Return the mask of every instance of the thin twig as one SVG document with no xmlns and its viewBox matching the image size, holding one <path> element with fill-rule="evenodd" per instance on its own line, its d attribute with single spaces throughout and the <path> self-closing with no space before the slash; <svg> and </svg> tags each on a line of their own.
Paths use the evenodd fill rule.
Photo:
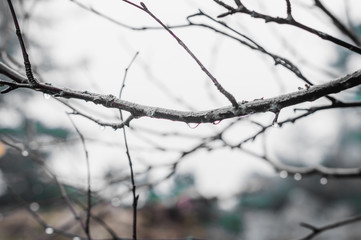
<svg viewBox="0 0 361 240">
<path fill-rule="evenodd" d="M 121 99 L 122 94 L 123 90 L 125 87 L 125 83 L 128 72 L 128 71 L 132 65 L 136 58 L 139 54 L 139 52 L 136 52 L 132 59 L 131 60 L 129 64 L 125 70 L 125 71 L 122 84 L 119 94 L 119 99 Z"/>
<path fill-rule="evenodd" d="M 318 175 L 324 177 L 331 178 L 335 178 L 352 179 L 350 178 L 361 179 L 361 171 L 359 167 L 353 168 L 334 168 L 326 167 L 322 165 L 318 165 L 314 167 L 301 167 L 288 165 L 281 163 L 275 161 L 267 156 L 259 154 L 251 150 L 244 148 L 239 148 L 239 150 L 250 155 L 263 160 L 268 163 L 278 172 L 282 171 L 286 171 L 293 174 L 298 174 L 302 176 L 307 176 Z M 227 143 L 223 139 L 225 146 L 229 146 L 234 149 L 231 145 Z"/>
<path fill-rule="evenodd" d="M 85 226 L 80 217 L 76 212 L 67 194 L 63 184 L 59 181 L 57 176 L 45 165 L 45 160 L 40 157 L 39 155 L 35 154 L 34 154 L 30 151 L 26 150 L 29 154 L 29 158 L 36 164 L 46 172 L 55 182 L 58 186 L 60 190 L 61 196 L 72 213 L 76 221 L 78 221 L 82 229 L 86 232 L 85 230 Z M 19 147 L 16 143 L 12 142 L 3 138 L 0 138 L 0 141 L 7 145 L 7 146 L 11 147 L 21 153 L 23 150 L 24 152 L 24 147 Z"/>
<path fill-rule="evenodd" d="M 161 25 L 170 34 L 178 43 L 178 44 L 182 46 L 186 51 L 196 62 L 200 67 L 212 81 L 216 87 L 231 103 L 233 107 L 238 108 L 239 105 L 233 95 L 224 89 L 223 87 L 218 81 L 209 71 L 202 63 L 187 46 L 172 30 L 168 27 L 158 18 L 149 10 L 143 2 L 141 2 L 142 9 Z"/>
<path fill-rule="evenodd" d="M 36 222 L 37 222 L 43 227 L 45 231 L 49 230 L 52 232 L 48 232 L 48 234 L 52 234 L 52 233 L 61 235 L 70 239 L 79 238 L 79 236 L 75 234 L 67 232 L 64 231 L 51 226 L 46 223 L 41 217 L 41 216 L 34 211 L 30 208 L 28 203 L 18 194 L 11 188 L 9 186 L 7 189 L 14 199 L 22 205 L 30 214 Z"/>
<path fill-rule="evenodd" d="M 291 0 L 286 0 L 287 10 L 287 18 L 291 20 L 293 18 L 292 15 L 292 7 L 290 1 Z"/>
<path fill-rule="evenodd" d="M 309 108 L 295 108 L 294 111 L 306 111 L 306 112 L 302 114 L 295 117 L 292 117 L 282 121 L 275 123 L 277 122 L 273 122 L 270 124 L 265 126 L 256 122 L 251 122 L 261 127 L 261 129 L 251 136 L 243 140 L 238 143 L 233 145 L 235 147 L 240 147 L 245 143 L 249 141 L 254 141 L 257 137 L 265 132 L 275 126 L 280 127 L 288 123 L 294 123 L 299 120 L 317 112 L 323 110 L 335 109 L 344 108 L 352 108 L 361 107 L 361 101 L 358 101 L 354 102 L 348 102 L 346 103 L 342 102 L 338 102 L 328 105 L 317 106 Z"/>
<path fill-rule="evenodd" d="M 357 215 L 357 216 L 352 217 L 339 221 L 337 221 L 333 223 L 325 225 L 322 227 L 316 227 L 310 224 L 306 223 L 302 223 L 300 224 L 301 226 L 311 230 L 312 232 L 310 233 L 306 236 L 299 239 L 300 240 L 309 240 L 314 238 L 315 236 L 320 234 L 326 231 L 347 225 L 353 223 L 357 222 L 361 220 L 361 215 Z"/>
<path fill-rule="evenodd" d="M 8 0 L 9 7 L 12 15 L 13 20 L 16 30 L 16 34 L 21 47 L 24 63 L 26 75 L 29 82 L 33 87 L 38 85 L 39 84 L 37 80 L 34 78 L 32 69 L 28 54 L 26 49 L 24 41 L 22 35 L 21 31 L 17 18 L 13 5 L 11 0 Z"/>
<path fill-rule="evenodd" d="M 87 150 L 84 137 L 83 135 L 77 127 L 72 119 L 69 117 L 70 120 L 74 128 L 79 136 L 81 140 L 83 149 L 85 153 L 87 170 L 87 213 L 85 227 L 85 232 L 88 238 L 88 240 L 91 240 L 90 230 L 90 226 L 91 208 L 92 207 L 91 200 L 91 182 L 90 167 L 88 150 Z"/>
<path fill-rule="evenodd" d="M 125 128 L 124 127 L 122 128 L 123 132 L 124 142 L 126 150 L 126 153 L 128 160 L 130 171 L 132 188 L 133 202 L 132 207 L 133 205 L 133 232 L 132 234 L 133 240 L 137 240 L 137 207 L 138 203 L 139 195 L 136 194 L 136 187 L 132 160 L 130 155 L 130 151 L 128 146 L 128 142 Z M 124 76 L 121 88 L 119 94 L 119 99 L 121 99 L 122 94 L 123 90 L 125 87 L 125 83 L 128 72 L 138 54 L 138 52 L 136 52 L 136 53 L 132 59 L 128 66 L 125 70 Z M 121 110 L 119 111 L 120 115 L 121 121 L 123 121 L 123 115 Z"/>
<path fill-rule="evenodd" d="M 274 17 L 251 10 L 247 9 L 245 6 L 239 7 L 236 9 L 226 4 L 222 1 L 218 0 L 213 1 L 222 6 L 228 10 L 227 12 L 222 14 L 218 15 L 219 18 L 226 17 L 226 16 L 238 13 L 243 13 L 251 16 L 251 17 L 265 20 L 265 22 L 272 22 L 280 24 L 285 24 L 293 26 L 302 29 L 319 37 L 323 39 L 334 43 L 356 53 L 361 54 L 361 49 L 357 46 L 353 45 L 342 40 L 332 36 L 326 33 L 307 26 L 299 22 L 292 18 L 288 18 Z"/>
<path fill-rule="evenodd" d="M 242 44 L 254 50 L 259 51 L 273 58 L 275 65 L 280 65 L 286 68 L 292 72 L 298 77 L 304 81 L 308 84 L 312 86 L 314 84 L 302 74 L 298 67 L 289 60 L 276 54 L 270 52 L 250 38 L 229 26 L 225 22 L 219 21 L 208 15 L 201 10 L 199 10 L 199 13 L 193 14 L 187 17 L 189 24 L 166 26 L 170 29 L 190 27 L 196 26 L 205 28 L 210 29 L 214 31 L 219 34 L 237 41 Z M 93 13 L 111 22 L 123 27 L 133 30 L 152 30 L 165 29 L 162 27 L 135 27 L 131 26 L 121 23 L 114 19 L 106 15 L 91 7 L 88 7 L 74 0 L 70 0 L 75 3 L 80 7 Z M 197 23 L 192 22 L 190 19 L 196 16 L 204 16 L 213 21 L 221 25 L 229 30 L 246 39 L 247 41 L 241 39 L 231 35 L 214 27 L 210 25 Z M 291 14 L 291 6 L 290 1 L 288 1 L 287 8 L 287 12 Z M 334 98 L 330 96 L 324 96 L 332 102 L 339 101 Z M 239 6 L 244 6 L 239 0 L 235 0 L 236 4 Z M 165 94 L 169 94 L 169 91 L 165 90 Z M 190 106 L 186 106 L 190 109 L 192 109 Z"/>
<path fill-rule="evenodd" d="M 323 5 L 321 1 L 317 0 L 315 0 L 315 5 L 323 11 L 326 15 L 330 17 L 334 24 L 339 30 L 350 38 L 355 44 L 359 46 L 361 45 L 360 38 L 353 32 L 349 29 L 333 14 Z"/>
<path fill-rule="evenodd" d="M 105 122 L 101 120 L 97 119 L 89 114 L 85 113 L 66 102 L 64 100 L 55 98 L 55 99 L 63 104 L 72 110 L 74 112 L 68 113 L 74 115 L 78 115 L 90 120 L 102 127 L 108 126 L 113 128 L 114 130 L 124 128 L 122 127 L 129 126 L 130 122 L 135 118 L 131 115 L 123 122 L 117 123 Z"/>
<path fill-rule="evenodd" d="M 253 50 L 258 51 L 270 57 L 274 60 L 275 65 L 280 65 L 284 67 L 292 72 L 299 78 L 311 86 L 314 85 L 310 80 L 306 78 L 297 66 L 289 60 L 276 54 L 270 52 L 263 47 L 254 40 L 229 26 L 225 23 L 217 20 L 200 10 L 198 14 L 191 15 L 187 18 L 191 26 L 197 26 L 207 28 L 236 41 L 248 47 Z M 204 24 L 197 24 L 190 21 L 190 17 L 191 18 L 195 16 L 204 16 L 216 23 L 221 25 L 234 33 L 247 40 L 247 41 L 244 40 L 231 35 L 223 31 L 217 29 L 212 26 Z M 332 102 L 337 102 L 336 98 L 329 96 L 324 96 Z"/>
<path fill-rule="evenodd" d="M 123 240 L 126 238 L 120 238 L 110 226 L 99 216 L 99 212 L 98 215 L 96 215 L 93 213 L 91 213 L 91 217 L 94 221 L 98 222 L 98 224 L 104 228 L 112 237 L 112 239 L 110 240 Z M 82 202 L 77 199 L 75 199 L 77 205 L 79 205 L 82 209 L 87 210 L 87 206 L 82 203 Z"/>
</svg>

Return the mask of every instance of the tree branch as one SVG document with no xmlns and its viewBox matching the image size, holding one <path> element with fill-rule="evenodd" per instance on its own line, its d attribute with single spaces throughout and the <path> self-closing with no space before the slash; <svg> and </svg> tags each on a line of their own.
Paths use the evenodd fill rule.
<svg viewBox="0 0 361 240">
<path fill-rule="evenodd" d="M 85 113 L 78 109 L 74 107 L 68 103 L 60 99 L 55 99 L 57 100 L 66 106 L 73 110 L 74 111 L 68 114 L 77 115 L 78 115 L 86 118 L 102 127 L 108 126 L 113 128 L 114 130 L 124 128 L 122 127 L 128 126 L 128 128 L 130 123 L 134 118 L 131 114 L 123 123 L 123 121 L 119 123 L 104 122 L 104 121 L 97 119 L 89 114 Z"/>
<path fill-rule="evenodd" d="M 247 9 L 243 4 L 236 9 L 230 6 L 219 0 L 215 0 L 213 1 L 222 6 L 228 10 L 227 12 L 219 15 L 218 17 L 220 18 L 224 17 L 238 13 L 243 13 L 251 16 L 251 17 L 265 20 L 266 23 L 271 22 L 281 24 L 285 24 L 297 27 L 313 34 L 323 39 L 334 43 L 356 53 L 361 54 L 361 48 L 348 43 L 340 39 L 334 37 L 326 33 L 307 26 L 295 20 L 291 17 L 284 18 L 278 17 L 274 17 L 267 15 L 251 10 Z"/>
<path fill-rule="evenodd" d="M 11 0 L 8 0 L 9 7 L 12 15 L 13 20 L 16 30 L 16 34 L 18 38 L 21 48 L 23 56 L 25 69 L 26 75 L 28 80 L 31 85 L 36 86 L 38 85 L 38 81 L 34 78 L 32 69 L 30 61 L 25 45 L 22 35 L 20 27 L 18 23 L 18 22 L 15 11 L 12 4 Z"/>
<path fill-rule="evenodd" d="M 144 11 L 160 24 L 167 32 L 171 34 L 171 35 L 178 43 L 178 44 L 182 46 L 185 50 L 195 61 L 199 66 L 204 73 L 210 78 L 220 93 L 221 93 L 230 101 L 233 106 L 233 107 L 238 108 L 238 104 L 234 96 L 226 90 L 223 87 L 218 81 L 209 71 L 194 54 L 180 38 L 172 31 L 159 19 L 149 10 L 143 2 L 141 2 L 142 10 Z"/>
<path fill-rule="evenodd" d="M 127 155 L 130 172 L 130 174 L 132 187 L 133 205 L 132 203 L 133 211 L 133 227 L 132 236 L 133 240 L 137 240 L 137 210 L 139 195 L 137 195 L 136 190 L 135 178 L 133 166 L 133 162 L 130 153 L 130 149 L 129 149 L 127 136 L 125 128 L 123 127 L 122 129 L 123 133 L 123 137 L 126 151 L 126 155 Z M 122 94 L 123 90 L 125 87 L 125 83 L 128 72 L 138 54 L 138 52 L 137 52 L 132 59 L 128 66 L 125 70 L 123 81 L 120 90 L 119 95 L 119 99 L 121 99 Z M 120 110 L 119 112 L 121 121 L 124 122 L 122 111 Z"/>
<path fill-rule="evenodd" d="M 2 74 L 6 76 L 12 80 L 18 83 L 25 83 L 27 82 L 27 78 L 21 74 L 17 72 L 13 69 L 8 66 L 2 62 L 0 62 L 0 74 Z"/>
<path fill-rule="evenodd" d="M 353 217 L 352 217 L 339 221 L 326 225 L 322 227 L 316 227 L 310 224 L 306 223 L 301 223 L 300 225 L 303 227 L 310 229 L 312 232 L 310 233 L 306 236 L 299 239 L 300 240 L 309 240 L 314 238 L 315 236 L 320 234 L 326 231 L 346 225 L 357 222 L 361 220 L 361 215 L 357 215 Z"/>
<path fill-rule="evenodd" d="M 82 145 L 85 155 L 86 160 L 87 178 L 87 209 L 86 213 L 85 230 L 86 235 L 88 240 L 91 240 L 90 227 L 91 207 L 92 209 L 91 196 L 91 178 L 90 171 L 89 154 L 87 148 L 86 149 L 85 139 L 83 135 L 70 117 L 69 118 L 74 128 L 79 136 L 81 140 Z"/>
<path fill-rule="evenodd" d="M 307 89 L 294 92 L 267 99 L 250 101 L 238 102 L 240 108 L 236 109 L 232 106 L 203 111 L 180 111 L 169 109 L 147 106 L 134 103 L 119 99 L 112 95 L 104 95 L 93 93 L 86 91 L 77 91 L 65 88 L 57 87 L 47 84 L 39 83 L 35 90 L 30 84 L 23 84 L 5 81 L 0 79 L 0 84 L 7 85 L 14 88 L 27 88 L 49 94 L 56 97 L 79 99 L 92 102 L 95 104 L 99 104 L 105 107 L 118 109 L 126 111 L 132 114 L 135 118 L 144 117 L 163 119 L 188 123 L 212 123 L 218 121 L 235 117 L 264 112 L 277 112 L 286 107 L 309 101 L 313 101 L 324 96 L 335 93 L 357 86 L 361 84 L 361 70 L 358 71 L 327 83 L 313 86 Z"/>
<path fill-rule="evenodd" d="M 316 6 L 322 10 L 326 15 L 330 17 L 335 26 L 343 33 L 351 39 L 356 45 L 360 46 L 361 44 L 359 37 L 350 30 L 336 17 L 322 4 L 320 0 L 314 0 Z"/>
</svg>

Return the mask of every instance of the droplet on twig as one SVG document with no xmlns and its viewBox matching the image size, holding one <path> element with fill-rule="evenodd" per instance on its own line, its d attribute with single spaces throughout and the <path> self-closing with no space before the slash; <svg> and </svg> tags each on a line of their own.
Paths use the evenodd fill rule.
<svg viewBox="0 0 361 240">
<path fill-rule="evenodd" d="M 49 94 L 45 93 L 43 95 L 44 99 L 48 100 L 48 98 L 49 100 L 51 96 Z"/>
<path fill-rule="evenodd" d="M 297 181 L 301 180 L 302 179 L 302 175 L 299 173 L 295 173 L 294 175 L 294 179 Z"/>
<path fill-rule="evenodd" d="M 75 238 L 74 236 L 72 240 L 81 240 L 81 238 L 77 236 L 75 236 Z"/>
<path fill-rule="evenodd" d="M 50 235 L 54 233 L 54 229 L 50 227 L 48 227 L 45 229 L 45 233 L 49 235 Z"/>
<path fill-rule="evenodd" d="M 214 125 L 218 125 L 222 120 L 218 120 L 211 123 Z"/>
<path fill-rule="evenodd" d="M 104 125 L 100 125 L 99 128 L 102 132 L 103 131 L 105 130 L 105 126 Z"/>
<path fill-rule="evenodd" d="M 192 129 L 196 129 L 200 124 L 201 123 L 187 123 L 188 127 Z"/>
<path fill-rule="evenodd" d="M 320 180 L 320 184 L 325 185 L 328 183 L 328 179 L 326 177 L 322 177 Z"/>
<path fill-rule="evenodd" d="M 32 202 L 29 206 L 30 209 L 35 212 L 39 210 L 40 206 L 37 202 Z"/>
<path fill-rule="evenodd" d="M 26 150 L 24 150 L 21 152 L 22 156 L 26 157 L 29 156 L 29 152 Z"/>
<path fill-rule="evenodd" d="M 279 173 L 281 178 L 287 178 L 288 176 L 288 172 L 285 170 L 281 170 L 283 171 L 279 171 L 281 172 Z"/>
</svg>

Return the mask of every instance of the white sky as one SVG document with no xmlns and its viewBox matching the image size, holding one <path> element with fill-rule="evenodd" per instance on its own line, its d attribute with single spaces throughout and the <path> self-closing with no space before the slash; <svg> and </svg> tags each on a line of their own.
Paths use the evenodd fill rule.
<svg viewBox="0 0 361 240">
<path fill-rule="evenodd" d="M 131 31 L 115 25 L 78 7 L 68 0 L 55 0 L 40 2 L 35 9 L 34 18 L 40 17 L 46 20 L 29 24 L 25 30 L 31 39 L 38 43 L 41 48 L 31 48 L 30 53 L 33 64 L 44 63 L 43 52 L 50 58 L 45 60 L 58 68 L 53 71 L 40 70 L 46 81 L 58 85 L 81 90 L 117 95 L 123 78 L 124 70 L 136 52 L 140 53 L 129 72 L 123 99 L 147 105 L 179 109 L 188 108 L 174 101 L 158 87 L 157 83 L 164 85 L 168 94 L 176 95 L 198 110 L 205 110 L 230 104 L 215 88 L 211 82 L 194 62 L 168 33 L 159 30 Z M 238 100 L 273 97 L 280 93 L 295 91 L 304 84 L 292 74 L 280 67 L 275 67 L 270 59 L 246 48 L 231 40 L 222 38 L 211 31 L 195 27 L 173 30 L 212 72 L 224 87 L 230 91 Z M 307 33 L 291 27 L 271 24 L 245 16 L 233 17 L 224 19 L 271 51 L 292 60 L 315 84 L 333 79 L 304 65 L 301 60 L 306 59 L 314 66 L 327 69 L 337 76 L 342 75 L 328 66 L 336 57 L 335 46 Z M 226 196 L 237 192 L 248 185 L 247 176 L 255 172 L 274 173 L 268 165 L 239 151 L 219 150 L 210 153 L 202 151 L 191 156 L 180 164 L 179 172 L 194 171 L 199 191 L 208 196 L 217 195 Z M 291 158 L 313 164 L 322 160 L 323 153 L 337 141 L 341 117 L 334 112 L 316 114 L 293 125 L 287 125 L 281 129 L 273 129 L 266 135 L 269 154 L 274 157 L 281 152 Z M 122 142 L 121 131 L 115 132 L 111 129 L 100 130 L 98 126 L 80 117 L 74 117 L 75 122 L 87 137 L 107 142 L 103 144 L 88 143 L 92 172 L 95 181 L 103 169 L 127 167 L 123 148 L 111 146 Z M 167 24 L 185 24 L 185 16 L 196 12 L 198 8 L 215 17 L 224 11 L 211 1 L 191 1 L 145 0 L 146 5 L 153 13 Z M 80 145 L 78 150 L 56 147 L 53 162 L 53 169 L 66 179 L 72 181 L 84 180 L 85 161 Z M 94 8 L 126 24 L 134 26 L 157 26 L 156 22 L 144 13 L 119 1 L 92 1 Z M 191 130 L 186 124 L 160 120 L 141 119 L 132 122 L 133 126 L 140 126 L 159 131 L 177 131 L 196 136 L 215 132 L 225 126 L 224 122 L 217 125 L 205 124 Z M 45 101 L 40 94 L 35 101 L 41 107 L 29 110 L 29 115 L 42 120 L 52 126 L 65 125 L 71 129 L 71 125 L 64 112 L 68 109 L 53 100 Z M 338 37 L 339 33 L 330 24 L 329 20 L 313 8 L 298 10 L 300 4 L 309 5 L 309 1 L 294 1 L 294 18 L 304 23 Z M 244 1 L 247 6 L 274 15 L 285 16 L 285 1 L 274 1 Z M 359 1 L 333 1 L 327 1 L 327 6 L 346 22 L 344 2 L 356 5 L 348 10 L 350 18 L 361 21 L 357 10 L 361 6 Z M 137 152 L 134 148 L 136 163 L 141 159 L 151 163 L 173 162 L 178 155 L 171 153 Z M 105 120 L 114 121 L 118 112 L 75 101 L 75 104 Z M 177 149 L 188 149 L 198 143 L 195 139 L 157 139 L 159 144 Z M 237 141 L 251 135 L 258 128 L 242 122 L 238 128 L 227 136 L 230 141 Z M 268 113 L 255 116 L 251 119 L 268 125 L 274 117 Z M 355 57 L 348 65 L 350 71 L 358 69 L 360 59 Z M 136 146 L 146 146 L 139 137 L 130 136 L 129 141 Z M 262 149 L 261 137 L 252 145 L 245 146 L 258 150 Z M 281 120 L 294 113 L 291 109 L 281 112 Z M 88 5 L 91 1 L 82 1 Z M 195 21 L 205 21 L 199 18 Z"/>
</svg>

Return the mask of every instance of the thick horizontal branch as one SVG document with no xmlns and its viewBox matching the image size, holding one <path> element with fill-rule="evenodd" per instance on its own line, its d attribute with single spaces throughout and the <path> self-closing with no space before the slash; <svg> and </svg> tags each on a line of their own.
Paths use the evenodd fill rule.
<svg viewBox="0 0 361 240">
<path fill-rule="evenodd" d="M 131 113 L 135 118 L 142 117 L 146 117 L 171 120 L 189 123 L 210 123 L 230 118 L 248 115 L 263 112 L 272 112 L 277 113 L 282 109 L 286 107 L 309 101 L 313 101 L 319 98 L 348 89 L 361 84 L 361 70 L 358 71 L 327 83 L 313 86 L 307 89 L 267 99 L 255 100 L 249 102 L 245 101 L 239 102 L 239 108 L 231 106 L 204 111 L 180 111 L 156 107 L 147 106 L 134 103 L 119 99 L 112 95 L 104 95 L 93 93 L 86 91 L 77 91 L 65 88 L 56 87 L 49 84 L 40 84 L 34 88 L 30 84 L 25 84 L 0 80 L 0 84 L 7 85 L 12 89 L 21 88 L 28 88 L 58 97 L 72 99 L 78 99 L 91 102 L 102 105 L 108 108 L 113 108 L 123 110 Z"/>
</svg>

